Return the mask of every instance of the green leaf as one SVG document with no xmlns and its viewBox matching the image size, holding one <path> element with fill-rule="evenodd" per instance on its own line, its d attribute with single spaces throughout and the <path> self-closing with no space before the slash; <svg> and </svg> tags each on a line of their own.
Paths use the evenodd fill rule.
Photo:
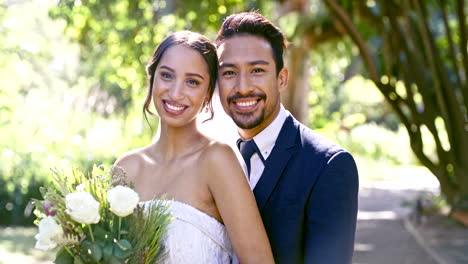
<svg viewBox="0 0 468 264">
<path fill-rule="evenodd" d="M 120 259 L 125 259 L 131 256 L 134 252 L 133 252 L 131 243 L 127 240 L 126 239 L 122 239 L 118 241 L 115 241 L 114 250 L 114 256 L 115 256 Z"/>
<path fill-rule="evenodd" d="M 117 242 L 119 243 L 116 243 L 122 250 L 127 251 L 125 250 L 130 250 L 132 249 L 132 245 L 129 241 L 125 239 L 122 239 Z"/>
<path fill-rule="evenodd" d="M 120 259 L 115 256 L 112 256 L 110 257 L 108 262 L 105 263 L 107 264 L 123 264 L 126 262 L 122 259 Z"/>
<path fill-rule="evenodd" d="M 108 243 L 104 246 L 103 250 L 103 254 L 104 260 L 109 260 L 113 253 L 113 245 L 112 243 Z"/>
<path fill-rule="evenodd" d="M 74 260 L 73 264 L 84 264 L 84 263 L 80 256 L 76 255 L 74 258 Z"/>
<path fill-rule="evenodd" d="M 112 239 L 111 234 L 112 233 L 108 232 L 101 227 L 97 225 L 93 227 L 93 233 L 96 240 L 104 242 Z"/>
<path fill-rule="evenodd" d="M 81 247 L 82 245 L 82 250 L 84 251 L 85 255 L 88 255 L 93 262 L 97 262 L 101 260 L 103 254 L 101 248 L 97 243 L 98 242 L 93 242 L 86 240 L 82 242 Z"/>
<path fill-rule="evenodd" d="M 114 252 L 113 256 L 119 259 L 122 259 L 123 261 L 124 257 L 123 250 L 122 250 L 116 245 L 114 245 L 113 248 L 113 254 Z"/>
<path fill-rule="evenodd" d="M 73 264 L 74 262 L 73 256 L 71 256 L 63 247 L 57 254 L 54 263 L 59 264 Z"/>
<path fill-rule="evenodd" d="M 41 186 L 39 189 L 40 192 L 43 198 L 45 198 L 46 195 L 48 190 L 47 189 L 46 187 Z"/>
</svg>

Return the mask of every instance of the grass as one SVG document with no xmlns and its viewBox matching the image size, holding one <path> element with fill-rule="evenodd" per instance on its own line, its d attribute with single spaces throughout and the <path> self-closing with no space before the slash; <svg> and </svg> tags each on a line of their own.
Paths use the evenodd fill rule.
<svg viewBox="0 0 468 264">
<path fill-rule="evenodd" d="M 37 232 L 37 227 L 0 227 L 0 264 L 20 263 L 43 264 L 53 263 L 55 251 L 45 252 L 34 248 L 36 240 L 33 238 Z"/>
</svg>

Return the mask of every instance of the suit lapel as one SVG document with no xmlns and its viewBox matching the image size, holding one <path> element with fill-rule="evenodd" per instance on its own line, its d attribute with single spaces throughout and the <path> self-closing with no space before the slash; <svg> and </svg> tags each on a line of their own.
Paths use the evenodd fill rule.
<svg viewBox="0 0 468 264">
<path fill-rule="evenodd" d="M 272 192 L 281 176 L 283 171 L 287 164 L 294 150 L 296 136 L 299 128 L 294 124 L 294 120 L 292 116 L 288 116 L 283 125 L 276 141 L 273 149 L 266 161 L 265 168 L 258 183 L 256 185 L 254 189 L 254 193 L 259 210 L 262 211 Z"/>
</svg>

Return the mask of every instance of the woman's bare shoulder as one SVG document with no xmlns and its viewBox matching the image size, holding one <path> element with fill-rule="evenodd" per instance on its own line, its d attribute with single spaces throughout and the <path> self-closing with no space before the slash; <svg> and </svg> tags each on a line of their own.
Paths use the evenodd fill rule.
<svg viewBox="0 0 468 264">
<path fill-rule="evenodd" d="M 145 148 L 141 148 L 133 150 L 127 152 L 122 155 L 115 161 L 114 166 L 117 166 L 123 168 L 127 175 L 127 176 L 131 182 L 134 179 L 136 175 L 139 175 L 139 171 L 147 155 L 147 147 L 143 147 Z"/>
<path fill-rule="evenodd" d="M 224 171 L 242 171 L 241 166 L 237 157 L 234 151 L 230 145 L 217 141 L 212 140 L 205 149 L 202 156 L 202 163 L 205 172 L 210 172 L 217 171 L 215 172 Z M 214 173 L 209 173 L 212 175 Z"/>
<path fill-rule="evenodd" d="M 230 145 L 215 140 L 211 140 L 207 145 L 203 153 L 204 158 L 208 161 L 219 160 L 217 161 L 223 160 L 230 161 L 228 160 L 236 159 L 235 153 L 234 152 Z"/>
</svg>

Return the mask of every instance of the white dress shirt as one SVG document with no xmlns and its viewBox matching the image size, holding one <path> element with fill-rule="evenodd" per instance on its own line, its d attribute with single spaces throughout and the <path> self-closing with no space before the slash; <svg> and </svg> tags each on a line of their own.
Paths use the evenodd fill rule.
<svg viewBox="0 0 468 264">
<path fill-rule="evenodd" d="M 285 121 L 288 116 L 288 112 L 281 104 L 279 112 L 276 118 L 264 129 L 260 133 L 253 137 L 253 139 L 261 152 L 264 160 L 266 160 L 271 153 L 273 149 L 278 136 L 283 125 Z M 260 179 L 265 167 L 261 159 L 255 152 L 250 159 L 251 168 L 250 177 L 249 183 L 252 190 L 253 190 Z M 245 163 L 242 158 L 241 158 L 245 173 L 247 171 Z"/>
</svg>

